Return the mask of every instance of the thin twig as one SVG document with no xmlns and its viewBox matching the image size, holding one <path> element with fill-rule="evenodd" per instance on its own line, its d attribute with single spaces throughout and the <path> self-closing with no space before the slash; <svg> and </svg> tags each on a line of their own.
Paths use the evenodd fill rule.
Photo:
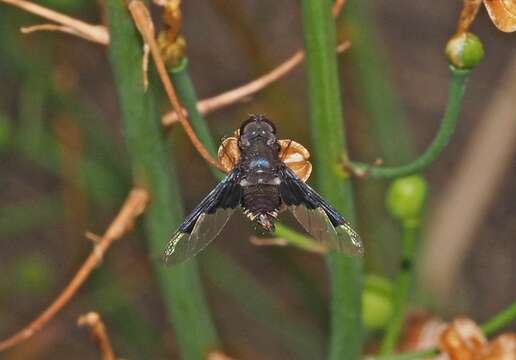
<svg viewBox="0 0 516 360">
<path fill-rule="evenodd" d="M 204 115 L 246 99 L 250 96 L 260 91 L 269 85 L 285 76 L 303 62 L 305 55 L 304 51 L 298 50 L 290 57 L 271 71 L 252 81 L 239 87 L 209 98 L 198 101 L 197 106 L 200 113 Z M 176 111 L 171 111 L 162 116 L 162 124 L 167 127 L 170 126 L 179 120 Z M 336 47 L 338 54 L 346 51 L 351 45 L 349 41 L 344 41 Z"/>
<path fill-rule="evenodd" d="M 207 99 L 201 100 L 197 103 L 198 110 L 203 116 L 219 109 L 244 100 L 286 75 L 299 65 L 304 59 L 306 53 L 302 50 L 298 50 L 286 60 L 271 71 L 252 81 L 244 85 Z M 175 110 L 165 113 L 162 119 L 163 126 L 167 127 L 178 121 L 178 116 Z M 339 16 L 347 0 L 335 0 L 332 9 L 332 13 L 334 17 Z M 337 46 L 337 52 L 342 53 L 348 49 L 351 45 L 349 41 L 344 41 Z"/>
<path fill-rule="evenodd" d="M 155 38 L 151 19 L 148 10 L 143 2 L 136 0 L 132 0 L 128 6 L 130 12 L 137 27 L 145 41 L 149 46 L 157 71 L 165 90 L 171 104 L 179 116 L 179 120 L 192 143 L 201 156 L 209 163 L 224 172 L 222 167 L 209 153 L 199 139 L 192 128 L 184 112 L 167 72 L 164 62 L 162 58 Z"/>
<path fill-rule="evenodd" d="M 115 360 L 116 358 L 109 338 L 107 333 L 106 328 L 100 316 L 97 312 L 90 312 L 86 314 L 79 317 L 78 322 L 78 326 L 88 326 L 93 337 L 96 343 L 99 350 L 100 354 L 102 360 Z"/>
<path fill-rule="evenodd" d="M 343 8 L 346 3 L 346 0 L 335 0 L 333 5 L 332 8 L 332 13 L 334 17 L 338 17 L 341 12 Z"/>
<path fill-rule="evenodd" d="M 8 349 L 29 338 L 47 324 L 73 297 L 92 272 L 100 263 L 105 253 L 114 241 L 120 238 L 132 229 L 135 221 L 138 216 L 143 213 L 149 201 L 149 196 L 146 190 L 139 188 L 134 188 L 129 194 L 117 216 L 110 225 L 93 249 L 76 274 L 52 304 L 48 307 L 35 319 L 20 331 L 8 338 L 0 342 L 0 351 Z"/>
<path fill-rule="evenodd" d="M 60 31 L 72 34 L 107 46 L 109 43 L 109 34 L 105 26 L 99 25 L 92 25 L 38 5 L 22 0 L 0 0 L 4 2 L 21 8 L 27 11 L 54 21 L 63 25 L 44 24 L 21 28 L 22 33 L 29 33 L 42 30 Z M 196 104 L 200 113 L 204 115 L 246 99 L 289 73 L 304 60 L 304 51 L 298 50 L 290 57 L 270 72 L 244 85 L 207 99 L 201 100 Z M 180 120 L 175 110 L 165 114 L 162 118 L 162 125 L 168 127 Z M 342 10 L 345 0 L 335 0 L 332 10 L 334 16 L 338 16 Z M 337 52 L 341 53 L 347 50 L 350 46 L 349 41 L 345 41 L 337 46 Z M 183 108 L 183 115 L 187 115 Z"/>
<path fill-rule="evenodd" d="M 109 34 L 105 26 L 99 25 L 92 25 L 44 7 L 24 0 L 0 0 L 0 1 L 10 5 L 18 7 L 26 11 L 50 20 L 54 21 L 63 27 L 56 27 L 52 30 L 64 31 L 64 32 L 79 36 L 85 39 L 105 45 L 109 44 Z"/>
<path fill-rule="evenodd" d="M 54 31 L 67 33 L 76 36 L 80 37 L 87 40 L 92 40 L 88 37 L 85 37 L 82 33 L 78 31 L 74 28 L 68 26 L 49 23 L 47 24 L 41 24 L 24 27 L 21 27 L 20 30 L 23 34 L 28 34 L 39 31 Z"/>
</svg>

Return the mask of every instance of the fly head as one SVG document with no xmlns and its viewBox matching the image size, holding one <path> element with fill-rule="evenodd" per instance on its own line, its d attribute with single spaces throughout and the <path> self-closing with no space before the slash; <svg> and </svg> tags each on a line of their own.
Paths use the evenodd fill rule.
<svg viewBox="0 0 516 360">
<path fill-rule="evenodd" d="M 242 125 L 239 133 L 240 135 L 238 143 L 240 150 L 244 150 L 254 146 L 265 145 L 269 147 L 273 147 L 277 144 L 276 129 L 272 122 L 271 122 L 262 115 L 251 115 Z"/>
</svg>

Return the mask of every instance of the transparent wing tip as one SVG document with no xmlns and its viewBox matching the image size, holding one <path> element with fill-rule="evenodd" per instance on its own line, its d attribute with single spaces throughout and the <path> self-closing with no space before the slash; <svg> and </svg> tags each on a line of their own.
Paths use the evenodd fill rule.
<svg viewBox="0 0 516 360">
<path fill-rule="evenodd" d="M 180 240 L 184 238 L 189 236 L 189 234 L 180 232 L 179 231 L 174 234 L 174 235 L 168 242 L 167 244 L 164 252 L 162 258 L 165 264 L 169 265 L 176 264 L 182 261 L 182 259 L 178 258 L 175 253 L 176 251 L 176 247 Z"/>
<path fill-rule="evenodd" d="M 339 238 L 345 241 L 339 241 L 340 248 L 337 250 L 339 250 L 353 256 L 364 256 L 364 248 L 363 243 L 358 233 L 352 228 L 350 224 L 347 223 L 342 225 L 337 226 L 335 229 Z"/>
</svg>

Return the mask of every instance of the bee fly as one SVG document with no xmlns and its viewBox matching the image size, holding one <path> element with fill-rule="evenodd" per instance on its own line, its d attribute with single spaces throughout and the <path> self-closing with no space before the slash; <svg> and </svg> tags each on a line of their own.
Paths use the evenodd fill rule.
<svg viewBox="0 0 516 360">
<path fill-rule="evenodd" d="M 236 132 L 234 137 L 225 138 L 218 150 L 218 159 L 228 174 L 201 202 L 187 217 L 167 244 L 164 256 L 166 262 L 177 263 L 194 256 L 211 242 L 220 232 L 235 209 L 240 207 L 249 219 L 268 231 L 273 231 L 275 222 L 279 213 L 287 207 L 310 235 L 326 244 L 329 248 L 352 255 L 363 255 L 362 241 L 357 233 L 341 215 L 305 182 L 309 177 L 312 169 L 309 159 L 309 152 L 300 144 L 292 140 L 277 139 L 275 125 L 261 115 L 251 115 Z"/>
</svg>

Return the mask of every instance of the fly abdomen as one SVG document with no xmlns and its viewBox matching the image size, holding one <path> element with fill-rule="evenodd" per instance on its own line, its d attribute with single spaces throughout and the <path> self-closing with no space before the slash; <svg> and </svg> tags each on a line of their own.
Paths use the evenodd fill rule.
<svg viewBox="0 0 516 360">
<path fill-rule="evenodd" d="M 255 186 L 247 186 L 243 188 L 242 207 L 244 208 L 244 212 L 251 220 L 255 220 L 266 230 L 270 231 L 274 228 L 273 223 L 277 216 L 281 204 L 281 200 L 278 187 L 274 185 L 257 185 Z"/>
</svg>

